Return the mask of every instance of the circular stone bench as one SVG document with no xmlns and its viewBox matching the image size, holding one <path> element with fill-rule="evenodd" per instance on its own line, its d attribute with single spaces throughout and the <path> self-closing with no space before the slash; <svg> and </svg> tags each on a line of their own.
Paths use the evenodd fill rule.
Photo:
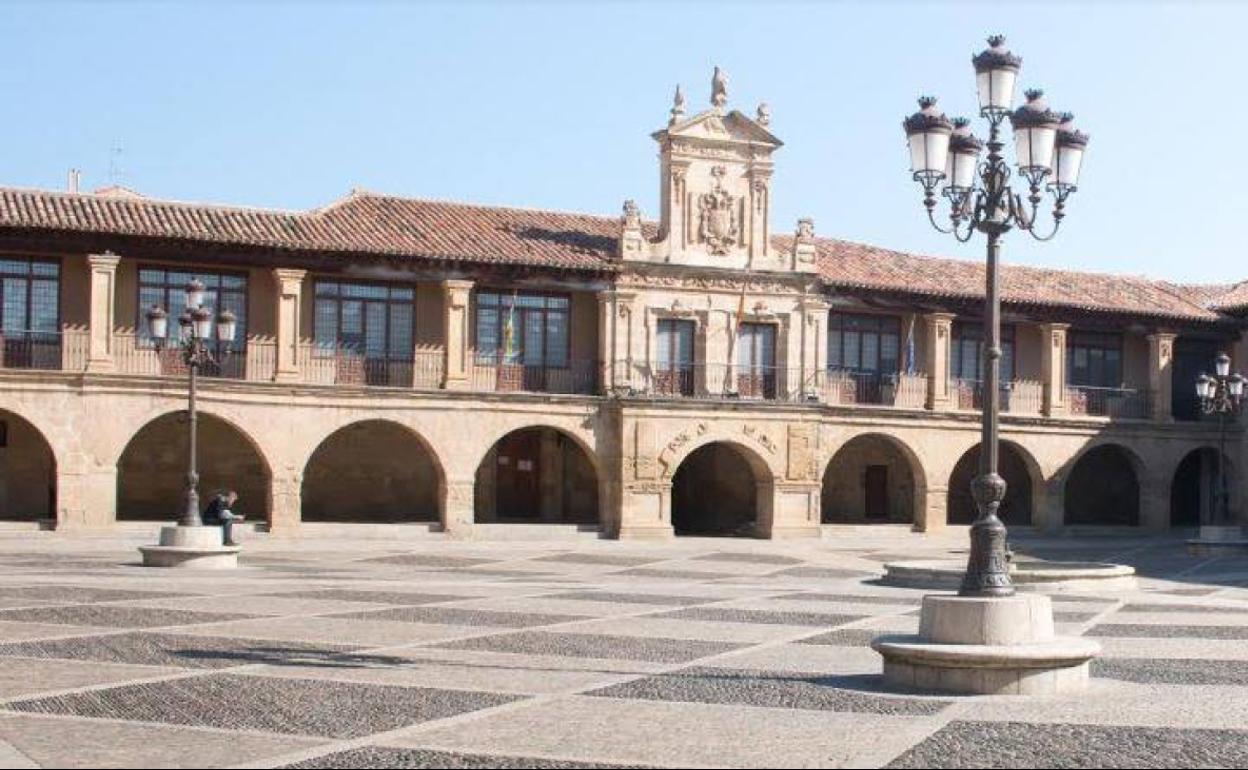
<svg viewBox="0 0 1248 770">
<path fill-rule="evenodd" d="M 158 546 L 139 546 L 144 566 L 170 568 L 229 569 L 237 567 L 239 547 L 224 545 L 222 528 L 214 526 L 166 526 L 161 529 Z"/>
<path fill-rule="evenodd" d="M 1048 593 L 1066 591 L 1127 591 L 1137 588 L 1135 569 L 1128 565 L 1088 562 L 1013 561 L 1010 565 L 1010 575 L 1016 590 Z M 883 584 L 891 586 L 930 589 L 958 589 L 965 570 L 965 561 L 929 560 L 886 563 Z"/>
</svg>

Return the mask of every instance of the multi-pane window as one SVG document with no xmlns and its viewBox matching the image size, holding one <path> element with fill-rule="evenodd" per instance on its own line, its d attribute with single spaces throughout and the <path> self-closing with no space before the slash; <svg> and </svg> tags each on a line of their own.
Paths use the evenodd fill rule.
<svg viewBox="0 0 1248 770">
<path fill-rule="evenodd" d="M 973 381 L 982 380 L 984 360 L 984 337 L 982 323 L 972 322 L 955 322 L 951 341 L 950 368 L 952 378 Z M 1001 337 L 1000 382 L 1005 383 L 1013 381 L 1015 376 L 1015 327 L 1009 324 L 1001 325 Z"/>
<path fill-rule="evenodd" d="M 774 398 L 776 394 L 776 326 L 772 324 L 758 323 L 742 323 L 739 328 L 737 347 L 737 386 L 739 394 L 744 397 L 767 398 Z"/>
<path fill-rule="evenodd" d="M 895 374 L 899 371 L 900 357 L 900 321 L 897 317 L 834 313 L 830 315 L 828 337 L 828 369 L 881 374 Z"/>
<path fill-rule="evenodd" d="M 1069 385 L 1091 387 L 1119 388 L 1123 385 L 1122 338 L 1121 334 L 1071 331 L 1067 340 L 1067 377 Z"/>
<path fill-rule="evenodd" d="M 693 387 L 695 322 L 691 320 L 677 319 L 659 319 L 657 326 L 657 385 L 660 392 L 672 394 L 692 395 Z"/>
<path fill-rule="evenodd" d="M 59 264 L 52 262 L 4 258 L 0 262 L 0 329 L 7 340 L 19 337 L 52 340 L 59 330 Z"/>
<path fill-rule="evenodd" d="M 192 279 L 197 279 L 205 285 L 203 307 L 215 315 L 222 310 L 229 310 L 236 316 L 237 322 L 234 340 L 229 341 L 234 350 L 240 350 L 245 346 L 247 338 L 247 278 L 245 274 L 218 272 L 178 270 L 154 267 L 141 267 L 139 271 L 139 298 L 136 323 L 140 339 L 146 346 L 151 344 L 145 313 L 154 305 L 165 309 L 169 315 L 171 334 L 177 330 L 177 320 L 185 309 L 185 291 Z M 217 331 L 215 322 L 213 328 L 214 340 Z M 220 346 L 227 341 L 216 340 Z"/>
<path fill-rule="evenodd" d="M 527 367 L 564 368 L 568 366 L 570 339 L 570 299 L 565 296 L 529 293 L 481 291 L 476 294 L 476 356 L 481 363 L 521 364 Z"/>
<path fill-rule="evenodd" d="M 318 355 L 329 356 L 341 352 L 371 359 L 410 360 L 414 353 L 414 290 L 411 286 L 324 281 L 317 281 L 315 289 L 314 336 Z"/>
</svg>

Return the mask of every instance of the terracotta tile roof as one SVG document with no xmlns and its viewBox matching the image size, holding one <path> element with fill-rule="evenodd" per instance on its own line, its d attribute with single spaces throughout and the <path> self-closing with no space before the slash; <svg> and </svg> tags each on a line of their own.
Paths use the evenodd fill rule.
<svg viewBox="0 0 1248 770">
<path fill-rule="evenodd" d="M 616 255 L 620 218 L 537 210 L 420 200 L 357 191 L 324 208 L 297 212 L 181 203 L 141 197 L 75 194 L 0 187 L 0 230 L 103 233 L 304 251 L 612 271 L 620 269 Z M 1194 321 L 1217 321 L 1219 308 L 1248 307 L 1248 282 L 1231 287 L 1187 286 L 1142 278 L 1006 265 L 1002 272 L 1003 300 L 1009 305 L 1058 307 Z M 915 296 L 973 300 L 983 296 L 983 265 L 977 262 L 914 255 L 846 241 L 818 239 L 820 275 L 828 286 L 885 291 Z M 776 249 L 789 250 L 793 239 L 781 236 L 772 240 Z M 654 224 L 646 223 L 647 236 L 654 237 Z"/>
<path fill-rule="evenodd" d="M 1046 269 L 1005 264 L 1000 274 L 1003 303 L 1019 306 L 1044 306 L 1199 321 L 1217 320 L 1220 316 L 1201 301 L 1191 287 L 1141 277 Z M 818 263 L 821 276 L 829 286 L 853 289 L 874 289 L 938 298 L 976 299 L 984 296 L 985 270 L 983 263 L 957 259 L 920 256 L 835 239 L 817 239 Z M 777 238 L 777 247 L 790 248 L 791 238 Z"/>
<path fill-rule="evenodd" d="M 292 212 L 180 203 L 146 198 L 115 197 L 0 188 L 0 228 L 121 234 L 273 248 L 586 269 L 615 269 L 619 218 L 398 198 L 357 192 L 327 207 L 306 212 Z"/>
</svg>

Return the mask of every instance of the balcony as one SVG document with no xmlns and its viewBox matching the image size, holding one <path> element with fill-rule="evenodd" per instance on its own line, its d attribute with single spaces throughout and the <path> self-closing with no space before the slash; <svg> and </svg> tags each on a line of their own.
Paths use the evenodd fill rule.
<svg viewBox="0 0 1248 770">
<path fill-rule="evenodd" d="M 825 403 L 836 405 L 856 405 L 887 406 L 911 409 L 922 409 L 926 405 L 928 382 L 928 375 L 924 373 L 891 373 L 861 372 L 846 370 L 830 370 L 823 374 L 819 391 Z"/>
<path fill-rule="evenodd" d="M 441 388 L 443 376 L 443 353 L 439 350 L 418 350 L 406 355 L 379 355 L 351 345 L 316 343 L 300 343 L 295 361 L 300 372 L 299 381 L 315 385 L 360 386 L 402 388 L 428 390 Z M 265 371 L 262 365 L 257 371 Z M 272 378 L 271 368 L 268 379 Z"/>
<path fill-rule="evenodd" d="M 0 369 L 17 370 L 80 371 L 85 368 L 87 356 L 87 336 L 85 331 L 57 332 L 9 332 L 0 333 Z"/>
<path fill-rule="evenodd" d="M 1017 415 L 1041 415 L 1043 408 L 1043 383 L 1033 380 L 1012 380 L 1000 384 L 999 408 L 1002 413 Z M 984 390 L 982 380 L 954 379 L 952 385 L 958 410 L 982 410 Z"/>
<path fill-rule="evenodd" d="M 1066 391 L 1067 395 L 1068 413 L 1073 416 L 1087 416 L 1104 417 L 1112 419 L 1148 419 L 1151 415 L 1149 391 L 1144 389 L 1073 386 L 1068 385 Z"/>
<path fill-rule="evenodd" d="M 599 392 L 599 363 L 591 360 L 568 360 L 562 366 L 529 364 L 521 361 L 511 361 L 495 356 L 475 356 L 469 367 L 469 386 L 471 390 L 481 392 L 527 392 L 561 394 L 595 394 Z"/>
</svg>

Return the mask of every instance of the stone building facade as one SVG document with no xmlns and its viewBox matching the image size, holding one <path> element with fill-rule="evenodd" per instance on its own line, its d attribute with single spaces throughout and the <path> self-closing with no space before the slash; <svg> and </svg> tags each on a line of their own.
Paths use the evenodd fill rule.
<svg viewBox="0 0 1248 770">
<path fill-rule="evenodd" d="M 407 525 L 469 537 L 483 528 L 543 524 L 598 530 L 607 536 L 660 538 L 685 533 L 778 537 L 817 537 L 834 524 L 901 523 L 926 532 L 968 521 L 978 439 L 981 264 L 912 255 L 817 236 L 810 219 L 772 233 L 772 169 L 781 146 L 764 105 L 752 117 L 730 108 L 721 82 L 707 110 L 687 117 L 680 93 L 665 127 L 653 134 L 660 156 L 659 220 L 648 221 L 630 200 L 618 218 L 455 204 L 356 192 L 320 210 L 288 212 L 174 203 L 113 189 L 90 195 L 0 188 L 0 521 L 67 531 L 106 530 L 128 520 L 171 519 L 178 509 L 186 453 L 184 364 L 147 338 L 143 311 L 155 303 L 177 314 L 181 287 L 193 276 L 207 283 L 211 302 L 239 315 L 239 332 L 201 379 L 201 472 L 204 491 L 233 486 L 243 508 L 276 535 L 296 535 L 326 523 Z M 1208 508 L 1220 427 L 1195 413 L 1192 382 L 1223 349 L 1241 363 L 1245 287 L 1197 287 L 1138 278 L 1009 267 L 1004 270 L 1003 471 L 1011 487 L 1004 514 L 1015 527 L 1165 527 L 1194 525 Z M 1236 470 L 1243 429 L 1228 425 L 1232 508 L 1240 512 Z"/>
</svg>

